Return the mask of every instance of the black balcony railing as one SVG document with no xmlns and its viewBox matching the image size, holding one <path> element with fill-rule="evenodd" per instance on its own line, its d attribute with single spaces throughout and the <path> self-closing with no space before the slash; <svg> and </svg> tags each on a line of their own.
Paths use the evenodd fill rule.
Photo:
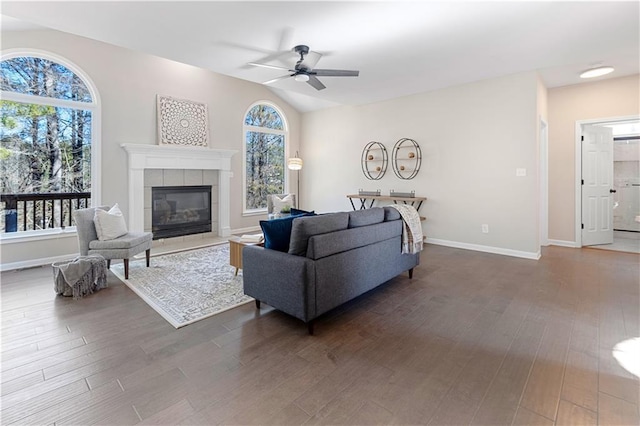
<svg viewBox="0 0 640 426">
<path fill-rule="evenodd" d="M 23 231 L 57 228 L 63 228 L 74 225 L 72 214 L 73 210 L 89 207 L 91 195 L 90 191 L 77 193 L 32 193 L 10 194 L 0 194 L 0 201 L 4 203 L 3 210 L 4 220 L 0 226 L 5 233 Z"/>
</svg>

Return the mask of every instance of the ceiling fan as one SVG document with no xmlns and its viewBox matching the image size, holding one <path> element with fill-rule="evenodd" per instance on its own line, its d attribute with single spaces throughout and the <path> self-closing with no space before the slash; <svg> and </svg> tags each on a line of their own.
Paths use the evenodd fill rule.
<svg viewBox="0 0 640 426">
<path fill-rule="evenodd" d="M 327 87 L 316 77 L 355 77 L 359 76 L 359 71 L 347 70 L 319 69 L 314 69 L 309 63 L 305 63 L 305 57 L 310 51 L 309 47 L 305 45 L 298 45 L 293 48 L 294 53 L 301 55 L 299 59 L 296 63 L 294 69 L 287 68 L 274 65 L 258 63 L 248 63 L 249 65 L 268 68 L 285 70 L 291 73 L 265 82 L 263 84 L 269 84 L 292 77 L 297 81 L 306 82 L 317 90 L 322 90 Z M 321 54 L 312 51 L 317 57 L 314 62 L 320 60 Z"/>
</svg>

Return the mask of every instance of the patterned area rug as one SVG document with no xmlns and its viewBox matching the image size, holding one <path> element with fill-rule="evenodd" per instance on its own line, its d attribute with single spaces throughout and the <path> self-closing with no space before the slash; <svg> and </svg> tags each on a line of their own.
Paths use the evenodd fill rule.
<svg viewBox="0 0 640 426">
<path fill-rule="evenodd" d="M 149 269 L 144 259 L 130 261 L 129 280 L 124 279 L 124 264 L 112 265 L 111 270 L 121 280 L 164 318 L 175 327 L 179 328 L 251 301 L 251 297 L 244 295 L 243 291 L 242 270 L 235 277 L 235 268 L 229 265 L 229 243 L 199 249 L 152 257 Z"/>
</svg>

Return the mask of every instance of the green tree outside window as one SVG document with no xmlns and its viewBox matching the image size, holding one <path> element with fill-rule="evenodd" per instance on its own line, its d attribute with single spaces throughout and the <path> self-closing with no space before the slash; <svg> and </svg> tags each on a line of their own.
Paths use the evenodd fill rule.
<svg viewBox="0 0 640 426">
<path fill-rule="evenodd" d="M 32 56 L 20 56 L 0 61 L 0 87 L 3 97 L 0 101 L 0 194 L 58 193 L 63 192 L 91 192 L 91 182 L 92 105 L 94 101 L 88 88 L 79 76 L 63 65 L 48 59 Z"/>
<path fill-rule="evenodd" d="M 285 187 L 285 155 L 286 131 L 283 118 L 279 112 L 272 106 L 264 104 L 257 104 L 250 109 L 245 118 L 245 143 L 246 185 L 245 189 L 246 199 L 246 210 L 256 210 L 265 209 L 267 205 L 267 195 L 284 193 Z"/>
</svg>

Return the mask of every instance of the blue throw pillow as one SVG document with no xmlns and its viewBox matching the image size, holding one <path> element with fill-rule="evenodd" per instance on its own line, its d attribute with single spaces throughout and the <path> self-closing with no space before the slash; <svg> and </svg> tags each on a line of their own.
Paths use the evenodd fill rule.
<svg viewBox="0 0 640 426">
<path fill-rule="evenodd" d="M 277 251 L 288 252 L 292 226 L 292 222 L 294 218 L 299 217 L 306 216 L 306 214 L 292 215 L 286 217 L 272 220 L 260 221 L 260 225 L 264 236 L 264 247 L 268 249 L 279 250 Z"/>
<path fill-rule="evenodd" d="M 290 212 L 292 216 L 303 215 L 303 214 L 309 216 L 314 216 L 316 215 L 315 211 L 307 211 L 299 209 L 293 208 L 291 208 Z"/>
</svg>

